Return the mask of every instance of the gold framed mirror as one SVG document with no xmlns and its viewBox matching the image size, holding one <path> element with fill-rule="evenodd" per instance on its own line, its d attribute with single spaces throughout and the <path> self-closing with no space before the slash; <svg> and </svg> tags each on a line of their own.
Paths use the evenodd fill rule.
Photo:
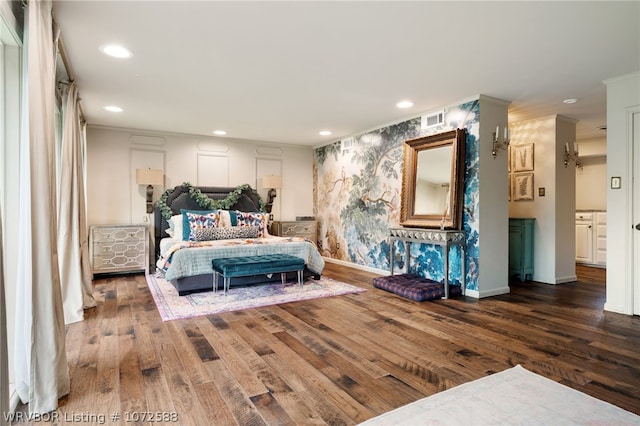
<svg viewBox="0 0 640 426">
<path fill-rule="evenodd" d="M 464 162 L 466 138 L 466 129 L 457 129 L 450 131 L 405 141 L 402 184 L 400 225 L 408 227 L 436 228 L 461 230 L 464 186 Z"/>
</svg>

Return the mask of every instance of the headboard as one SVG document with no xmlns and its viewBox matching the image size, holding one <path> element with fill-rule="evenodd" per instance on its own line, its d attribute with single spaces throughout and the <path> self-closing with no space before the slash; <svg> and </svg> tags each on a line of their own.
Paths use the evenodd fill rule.
<svg viewBox="0 0 640 426">
<path fill-rule="evenodd" d="M 180 214 L 180 209 L 200 210 L 204 209 L 191 197 L 189 192 L 191 187 L 187 185 L 181 185 L 169 190 L 166 200 L 167 206 L 172 210 L 173 214 Z M 255 212 L 260 211 L 261 200 L 260 195 L 249 187 L 243 190 L 238 201 L 229 209 L 247 212 Z M 167 237 L 165 230 L 169 228 L 168 222 L 162 215 L 160 210 L 157 205 L 154 208 L 154 230 L 155 252 L 155 259 L 158 259 L 160 254 L 160 240 Z M 231 192 L 235 191 L 238 187 L 192 187 L 198 189 L 202 194 L 214 200 L 222 200 L 228 197 Z"/>
</svg>

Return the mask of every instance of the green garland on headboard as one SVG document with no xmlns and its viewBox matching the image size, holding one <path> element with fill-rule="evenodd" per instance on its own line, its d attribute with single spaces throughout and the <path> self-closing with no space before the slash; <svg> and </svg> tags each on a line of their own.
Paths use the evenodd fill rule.
<svg viewBox="0 0 640 426">
<path fill-rule="evenodd" d="M 266 206 L 260 195 L 249 184 L 244 184 L 236 187 L 234 191 L 230 192 L 228 196 L 221 200 L 213 200 L 202 193 L 199 189 L 194 187 L 189 182 L 184 182 L 181 186 L 188 190 L 190 197 L 196 201 L 201 208 L 211 210 L 220 209 L 227 210 L 237 203 L 243 192 L 248 191 L 253 193 L 258 198 L 260 211 L 266 211 Z M 174 189 L 170 188 L 164 192 L 162 196 L 158 199 L 157 204 L 162 216 L 168 221 L 174 213 L 166 203 L 167 198 Z"/>
</svg>

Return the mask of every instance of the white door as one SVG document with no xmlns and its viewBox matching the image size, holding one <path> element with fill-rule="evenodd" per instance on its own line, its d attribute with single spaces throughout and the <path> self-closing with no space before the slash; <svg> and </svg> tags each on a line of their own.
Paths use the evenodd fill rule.
<svg viewBox="0 0 640 426">
<path fill-rule="evenodd" d="M 633 240 L 633 255 L 636 260 L 632 262 L 634 282 L 634 315 L 640 315 L 640 112 L 635 112 L 633 115 L 632 138 L 633 142 L 632 146 L 633 152 L 633 187 L 632 192 L 633 214 L 634 237 Z"/>
</svg>

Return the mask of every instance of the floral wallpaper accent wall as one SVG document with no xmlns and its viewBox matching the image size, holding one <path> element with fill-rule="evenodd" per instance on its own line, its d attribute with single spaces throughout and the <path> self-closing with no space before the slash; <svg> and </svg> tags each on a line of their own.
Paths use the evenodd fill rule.
<svg viewBox="0 0 640 426">
<path fill-rule="evenodd" d="M 340 142 L 315 149 L 315 172 L 316 216 L 319 230 L 318 244 L 323 256 L 382 270 L 390 270 L 389 228 L 399 226 L 401 197 L 403 144 L 405 140 L 446 131 L 465 126 L 467 131 L 463 225 L 467 240 L 466 251 L 467 289 L 477 289 L 478 228 L 477 221 L 479 106 L 476 100 L 455 107 L 444 109 L 444 124 L 433 128 L 422 128 L 420 117 L 362 134 L 351 139 L 347 145 Z M 439 281 L 443 281 L 443 260 L 441 248 L 425 244 L 412 244 L 412 272 Z M 461 283 L 461 253 L 457 248 L 450 251 L 450 280 L 454 283 Z M 402 269 L 404 256 L 397 256 L 394 267 Z M 395 252 L 404 255 L 404 246 L 399 243 Z"/>
</svg>

